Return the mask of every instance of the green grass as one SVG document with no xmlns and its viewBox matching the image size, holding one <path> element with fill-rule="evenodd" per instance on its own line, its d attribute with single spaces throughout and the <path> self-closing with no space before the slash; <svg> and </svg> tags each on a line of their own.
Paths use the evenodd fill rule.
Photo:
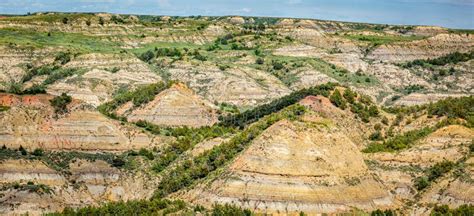
<svg viewBox="0 0 474 216">
<path fill-rule="evenodd" d="M 380 84 L 377 78 L 373 76 L 362 73 L 358 74 L 359 73 L 351 73 L 345 69 L 332 64 L 325 61 L 321 59 L 316 58 L 308 61 L 313 67 L 315 69 L 342 83 L 349 83 L 354 85 L 363 86 L 374 86 Z"/>
<path fill-rule="evenodd" d="M 66 18 L 71 21 L 79 19 L 88 19 L 96 17 L 92 14 L 82 13 L 56 13 L 54 14 L 37 15 L 23 16 L 14 16 L 1 19 L 2 22 L 15 22 L 30 23 L 35 21 L 40 22 L 46 22 L 50 23 L 57 22 L 62 22 L 63 19 Z"/>
<path fill-rule="evenodd" d="M 352 73 L 345 69 L 330 63 L 318 58 L 301 57 L 297 57 L 273 55 L 265 55 L 263 58 L 265 62 L 264 64 L 260 65 L 254 63 L 249 65 L 250 67 L 261 70 L 265 70 L 278 78 L 287 85 L 290 85 L 298 80 L 298 73 L 293 72 L 301 67 L 311 67 L 316 70 L 336 80 L 341 83 L 346 83 L 358 86 L 375 86 L 380 83 L 376 77 L 362 73 Z M 275 61 L 279 62 L 284 65 L 283 69 L 275 71 L 271 63 Z M 289 72 L 285 72 L 288 68 Z"/>
<path fill-rule="evenodd" d="M 136 54 L 140 54 L 152 49 L 157 48 L 175 48 L 180 49 L 180 50 L 185 48 L 192 49 L 196 49 L 200 48 L 204 50 L 206 46 L 192 43 L 180 42 L 154 42 L 152 43 L 144 44 L 139 47 L 132 50 L 132 53 Z"/>
<path fill-rule="evenodd" d="M 57 47 L 61 47 L 69 50 L 73 52 L 118 52 L 124 50 L 120 48 L 121 43 L 108 41 L 106 37 L 90 36 L 77 33 L 51 32 L 49 37 L 47 32 L 42 32 L 24 29 L 4 28 L 0 30 L 0 45 L 18 45 L 24 47 L 42 48 Z"/>
</svg>

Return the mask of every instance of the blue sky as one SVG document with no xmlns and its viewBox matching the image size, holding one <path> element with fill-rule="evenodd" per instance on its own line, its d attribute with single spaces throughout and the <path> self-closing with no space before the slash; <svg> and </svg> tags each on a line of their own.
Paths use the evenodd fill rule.
<svg viewBox="0 0 474 216">
<path fill-rule="evenodd" d="M 474 29 L 474 0 L 0 0 L 0 14 L 23 14 L 28 12 L 47 11 L 80 12 L 104 12 L 134 14 L 167 15 L 178 15 L 182 16 L 195 15 L 228 15 L 261 16 L 291 17 L 324 19 L 346 21 L 393 24 L 434 25 L 455 28 L 465 28 Z"/>
</svg>

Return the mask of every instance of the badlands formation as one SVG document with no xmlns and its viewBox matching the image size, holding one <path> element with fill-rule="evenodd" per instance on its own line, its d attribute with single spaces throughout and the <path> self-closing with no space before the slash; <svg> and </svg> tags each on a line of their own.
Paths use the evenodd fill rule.
<svg viewBox="0 0 474 216">
<path fill-rule="evenodd" d="M 266 214 L 275 215 L 329 215 L 347 213 L 353 215 L 428 215 L 444 211 L 474 214 L 474 31 L 425 26 L 399 26 L 312 20 L 257 17 L 179 17 L 134 15 L 42 13 L 25 16 L 1 16 L 0 23 L 0 215 L 40 214 L 125 215 L 206 215 Z"/>
</svg>

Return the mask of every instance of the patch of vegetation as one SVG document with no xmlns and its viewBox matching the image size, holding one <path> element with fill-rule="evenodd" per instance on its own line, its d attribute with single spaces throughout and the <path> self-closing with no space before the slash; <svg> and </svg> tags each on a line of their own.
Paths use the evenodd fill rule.
<svg viewBox="0 0 474 216">
<path fill-rule="evenodd" d="M 0 105 L 0 112 L 8 111 L 10 108 L 9 106 Z"/>
<path fill-rule="evenodd" d="M 59 96 L 57 96 L 50 100 L 51 106 L 53 106 L 57 114 L 62 114 L 67 112 L 67 106 L 71 101 L 72 103 L 72 98 L 68 95 L 65 93 L 63 93 Z"/>
<path fill-rule="evenodd" d="M 446 65 L 449 64 L 455 64 L 461 62 L 465 62 L 474 59 L 474 50 L 466 53 L 455 52 L 437 58 L 424 60 L 416 60 L 402 64 L 401 66 L 405 68 L 409 68 L 417 66 L 428 68 L 433 65 L 440 66 Z"/>
<path fill-rule="evenodd" d="M 79 20 L 88 19 L 94 18 L 96 16 L 92 13 L 58 13 L 54 12 L 56 13 L 41 14 L 33 13 L 26 16 L 19 16 L 17 15 L 5 18 L 3 20 L 7 21 L 23 23 L 28 23 L 42 21 L 40 22 L 55 23 L 64 23 L 65 17 L 69 23 L 70 22 L 71 22 Z"/>
<path fill-rule="evenodd" d="M 417 141 L 427 136 L 438 129 L 450 125 L 459 124 L 463 124 L 463 122 L 452 118 L 448 118 L 448 119 L 438 122 L 435 126 L 431 127 L 426 127 L 419 129 L 412 130 L 395 136 L 389 139 L 382 142 L 374 142 L 370 144 L 362 151 L 366 153 L 385 152 L 390 152 L 402 150 L 410 147 Z"/>
<path fill-rule="evenodd" d="M 91 161 L 101 160 L 106 162 L 113 166 L 118 168 L 125 167 L 126 159 L 127 154 L 119 155 L 114 154 L 110 153 L 90 153 L 71 151 L 64 152 L 64 151 L 57 152 L 49 151 L 45 151 L 41 149 L 35 149 L 32 153 L 29 152 L 21 146 L 19 149 L 14 149 L 6 148 L 4 145 L 0 150 L 0 161 L 11 159 L 39 160 L 44 162 L 49 167 L 59 172 L 69 174 L 69 164 L 79 159 Z"/>
<path fill-rule="evenodd" d="M 35 76 L 48 75 L 52 74 L 54 71 L 60 69 L 60 66 L 52 64 L 53 65 L 46 65 L 38 67 L 30 68 L 32 69 L 27 70 L 27 72 L 22 78 L 22 83 L 29 81 Z"/>
<path fill-rule="evenodd" d="M 119 71 L 121 69 L 118 67 L 111 67 L 113 68 L 105 69 L 108 71 L 112 73 L 115 73 Z"/>
<path fill-rule="evenodd" d="M 272 102 L 254 108 L 234 115 L 219 116 L 220 123 L 219 124 L 226 127 L 239 127 L 243 129 L 246 126 L 258 120 L 262 117 L 281 110 L 287 107 L 296 103 L 307 96 L 312 95 L 322 95 L 328 97 L 331 91 L 335 88 L 335 84 L 329 83 L 318 86 L 309 88 L 307 88 L 295 91 L 288 95 L 272 101 Z"/>
<path fill-rule="evenodd" d="M 374 46 L 399 42 L 407 42 L 417 40 L 425 39 L 427 37 L 423 36 L 419 36 L 411 35 L 413 36 L 392 35 L 385 34 L 383 35 L 369 35 L 352 34 L 348 34 L 343 37 L 353 40 L 370 43 Z"/>
<path fill-rule="evenodd" d="M 373 76 L 368 75 L 363 73 L 361 70 L 356 73 L 351 73 L 347 70 L 325 61 L 321 59 L 315 58 L 317 59 L 310 59 L 305 61 L 310 64 L 314 69 L 323 73 L 327 75 L 332 78 L 333 78 L 342 83 L 350 83 L 351 85 L 370 86 L 375 85 L 380 82 Z"/>
<path fill-rule="evenodd" d="M 377 210 L 371 212 L 370 215 L 371 216 L 397 216 L 396 211 L 390 209 L 384 210 L 377 209 Z"/>
<path fill-rule="evenodd" d="M 192 206 L 181 200 L 152 199 L 150 200 L 132 200 L 125 202 L 122 201 L 118 202 L 112 202 L 99 206 L 91 206 L 79 208 L 78 209 L 66 208 L 61 212 L 51 213 L 45 214 L 48 216 L 75 216 L 90 215 L 94 216 L 105 215 L 116 215 L 120 216 L 137 215 L 195 215 L 197 214 L 217 216 L 249 216 L 254 215 L 250 210 L 241 208 L 237 206 L 226 204 L 222 205 L 218 204 L 213 205 L 212 209 L 206 209 L 200 205 Z"/>
<path fill-rule="evenodd" d="M 363 150 L 363 152 L 368 153 L 378 152 L 383 151 L 395 151 L 404 149 L 409 147 L 410 146 L 416 141 L 432 133 L 435 129 L 431 127 L 425 127 L 425 128 L 409 131 L 403 134 L 398 135 L 388 140 L 381 143 L 375 142 L 368 145 L 367 148 Z"/>
<path fill-rule="evenodd" d="M 468 96 L 470 97 L 450 98 L 444 99 L 432 104 L 429 104 L 427 108 L 428 115 L 445 116 L 449 118 L 457 118 L 466 119 L 468 127 L 474 127 L 474 96 Z"/>
<path fill-rule="evenodd" d="M 135 91 L 128 91 L 120 93 L 114 97 L 114 99 L 110 101 L 99 106 L 98 109 L 101 113 L 111 118 L 121 120 L 127 120 L 124 118 L 116 115 L 114 112 L 117 108 L 126 103 L 130 101 L 133 102 L 134 106 L 139 106 L 145 103 L 147 103 L 153 100 L 155 96 L 164 90 L 170 87 L 174 82 L 170 81 L 166 83 L 162 82 L 147 85 L 138 87 Z"/>
<path fill-rule="evenodd" d="M 449 29 L 450 34 L 451 33 L 462 34 L 470 35 L 468 34 L 474 34 L 474 30 L 472 29 Z"/>
<path fill-rule="evenodd" d="M 181 154 L 195 146 L 196 144 L 201 142 L 204 140 L 223 136 L 231 133 L 235 131 L 232 127 L 223 127 L 218 125 L 199 127 L 200 128 L 179 127 L 175 128 L 169 127 L 161 127 L 142 120 L 137 122 L 136 121 L 136 125 L 143 128 L 148 131 L 153 132 L 151 133 L 177 137 L 176 141 L 172 143 L 167 147 L 161 150 L 160 150 L 158 158 L 153 163 L 152 169 L 156 172 L 160 172 L 164 170 L 167 166 L 177 159 Z"/>
<path fill-rule="evenodd" d="M 55 57 L 55 61 L 59 62 L 62 66 L 63 65 L 67 63 L 71 60 L 71 54 L 66 52 L 59 52 Z"/>
<path fill-rule="evenodd" d="M 455 166 L 455 163 L 445 160 L 446 161 L 436 163 L 436 164 L 429 168 L 425 171 L 425 176 L 419 177 L 415 179 L 415 186 L 418 190 L 422 190 L 427 187 L 434 181 L 448 172 Z"/>
<path fill-rule="evenodd" d="M 224 112 L 225 113 L 238 114 L 240 112 L 239 108 L 235 105 L 227 103 L 223 102 L 225 103 L 220 103 L 219 106 L 220 111 Z"/>
<path fill-rule="evenodd" d="M 421 113 L 425 111 L 428 117 L 435 116 L 443 116 L 454 119 L 460 118 L 466 121 L 465 125 L 470 128 L 474 127 L 474 96 L 467 96 L 465 97 L 452 98 L 450 97 L 433 103 L 422 105 L 413 106 L 405 107 L 407 106 L 391 107 L 384 108 L 387 112 L 399 115 L 407 115 L 412 114 Z"/>
<path fill-rule="evenodd" d="M 30 47 L 36 48 L 57 47 L 67 47 L 75 52 L 81 53 L 98 52 L 116 53 L 122 50 L 120 43 L 111 41 L 102 36 L 93 36 L 76 33 L 71 33 L 55 31 L 51 32 L 43 32 L 26 29 L 8 28 L 2 28 L 0 31 L 0 44 L 11 46 Z"/>
<path fill-rule="evenodd" d="M 409 94 L 422 91 L 426 88 L 425 87 L 421 85 L 415 84 L 417 85 L 410 85 L 405 87 L 402 91 L 402 93 L 407 94 Z"/>
<path fill-rule="evenodd" d="M 31 193 L 35 193 L 40 195 L 45 194 L 52 194 L 53 192 L 51 188 L 47 185 L 43 184 L 36 184 L 33 182 L 30 181 L 25 184 L 26 183 L 20 183 L 16 182 L 12 183 L 8 183 L 1 185 L 0 186 L 0 191 L 4 191 L 9 189 L 13 189 L 19 191 L 27 191 Z"/>
<path fill-rule="evenodd" d="M 26 82 L 32 79 L 33 77 L 43 75 L 48 75 L 46 79 L 40 84 L 33 84 L 30 88 L 23 90 L 21 83 L 16 83 L 11 85 L 9 92 L 16 94 L 39 94 L 46 93 L 46 87 L 51 84 L 55 83 L 57 81 L 76 74 L 83 72 L 83 70 L 79 70 L 75 68 L 70 68 L 64 69 L 57 65 L 46 65 L 41 67 L 29 69 L 22 79 L 22 83 Z"/>
<path fill-rule="evenodd" d="M 305 108 L 299 105 L 293 105 L 277 113 L 274 113 L 265 117 L 259 121 L 251 125 L 243 131 L 233 136 L 231 140 L 213 148 L 192 159 L 188 159 L 179 165 L 170 169 L 169 172 L 165 173 L 155 192 L 154 197 L 162 197 L 190 186 L 197 181 L 204 178 L 217 169 L 225 165 L 229 161 L 233 159 L 237 154 L 244 150 L 247 145 L 267 128 L 276 122 L 282 119 L 294 119 L 305 112 Z"/>
<path fill-rule="evenodd" d="M 432 216 L 465 216 L 474 215 L 474 205 L 470 204 L 463 204 L 456 208 L 451 209 L 448 205 L 436 205 L 433 209 L 430 214 Z"/>
<path fill-rule="evenodd" d="M 347 108 L 347 104 L 345 100 L 342 96 L 338 89 L 335 89 L 332 94 L 329 98 L 332 103 L 337 107 L 338 107 L 343 110 Z"/>
<path fill-rule="evenodd" d="M 354 92 L 348 88 L 346 88 L 343 95 L 336 89 L 329 98 L 332 103 L 333 104 L 343 110 L 347 108 L 347 104 L 348 102 L 352 112 L 356 114 L 358 118 L 360 118 L 364 122 L 369 122 L 371 117 L 375 117 L 379 115 L 379 111 L 377 107 L 368 96 L 361 95 L 359 96 Z"/>
</svg>

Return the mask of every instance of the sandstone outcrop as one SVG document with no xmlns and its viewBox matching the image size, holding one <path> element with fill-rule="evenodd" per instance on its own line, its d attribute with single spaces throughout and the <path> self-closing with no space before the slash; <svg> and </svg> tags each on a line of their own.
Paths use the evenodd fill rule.
<svg viewBox="0 0 474 216">
<path fill-rule="evenodd" d="M 198 127 L 211 125 L 217 122 L 217 116 L 214 105 L 202 99 L 184 85 L 182 84 L 174 84 L 174 85 L 155 96 L 155 99 L 146 104 L 134 109 L 126 111 L 123 108 L 120 114 L 126 116 L 129 121 L 135 122 L 140 120 L 144 120 L 158 125 L 169 126 L 183 126 Z M 126 104 L 123 106 L 127 106 L 130 104 Z"/>
<path fill-rule="evenodd" d="M 235 203 L 248 208 L 268 213 L 296 213 L 303 211 L 308 214 L 323 213 L 333 213 L 346 211 L 354 207 L 361 209 L 370 209 L 393 205 L 394 203 L 387 190 L 369 174 L 361 154 L 354 143 L 335 127 L 311 122 L 294 122 L 282 120 L 269 128 L 261 135 L 229 166 L 228 171 L 221 175 L 207 187 L 199 187 L 189 193 L 186 197 L 194 202 L 208 206 L 215 202 L 226 203 Z"/>
<path fill-rule="evenodd" d="M 52 96 L 43 95 L 33 96 L 16 96 L 4 94 L 0 96 L 1 105 L 7 105 L 11 107 L 9 110 L 0 113 L 0 145 L 4 145 L 10 148 L 17 148 L 21 146 L 31 150 L 38 148 L 57 150 L 91 150 L 122 151 L 132 149 L 139 149 L 145 147 L 151 147 L 162 142 L 159 137 L 151 136 L 129 126 L 122 125 L 117 121 L 109 119 L 98 112 L 84 109 L 77 105 L 72 104 L 70 108 L 72 112 L 62 117 L 56 118 L 52 108 L 48 103 Z"/>
</svg>

